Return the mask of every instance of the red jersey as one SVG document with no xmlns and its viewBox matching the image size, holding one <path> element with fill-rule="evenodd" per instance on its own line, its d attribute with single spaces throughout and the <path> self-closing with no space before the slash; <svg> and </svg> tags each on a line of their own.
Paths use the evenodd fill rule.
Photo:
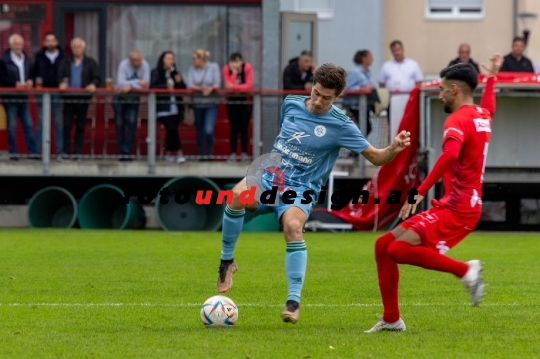
<svg viewBox="0 0 540 359">
<path fill-rule="evenodd" d="M 451 138 L 460 142 L 461 146 L 458 159 L 444 175 L 443 182 L 445 194 L 439 201 L 435 200 L 433 204 L 442 206 L 458 212 L 477 212 L 481 210 L 481 202 L 483 178 L 491 132 L 491 114 L 489 110 L 476 105 L 465 105 L 445 120 L 442 144 Z"/>
<path fill-rule="evenodd" d="M 490 77 L 487 82 L 480 106 L 476 105 L 464 105 L 445 120 L 442 144 L 443 152 L 436 162 L 433 168 L 417 191 L 424 197 L 428 191 L 442 176 L 445 194 L 441 199 L 432 201 L 433 206 L 445 207 L 453 211 L 464 213 L 480 213 L 481 209 L 482 184 L 491 132 L 491 117 L 495 110 L 494 78 Z"/>
</svg>

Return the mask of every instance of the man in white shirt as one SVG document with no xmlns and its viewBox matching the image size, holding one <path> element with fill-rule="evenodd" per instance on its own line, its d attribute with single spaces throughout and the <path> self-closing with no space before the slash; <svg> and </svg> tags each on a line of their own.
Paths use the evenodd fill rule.
<svg viewBox="0 0 540 359">
<path fill-rule="evenodd" d="M 390 127 L 389 140 L 395 136 L 403 115 L 406 103 L 407 103 L 409 94 L 416 86 L 420 85 L 423 79 L 423 74 L 417 62 L 405 56 L 402 41 L 396 40 L 389 45 L 394 58 L 384 63 L 379 74 L 379 83 L 381 88 L 387 88 L 391 95 L 389 106 L 387 110 Z"/>
<path fill-rule="evenodd" d="M 22 36 L 18 34 L 12 34 L 8 41 L 11 48 L 4 52 L 0 60 L 0 85 L 4 87 L 12 87 L 18 89 L 29 89 L 33 87 L 32 73 L 32 69 L 30 61 L 23 51 L 24 45 L 24 40 Z M 2 95 L 2 100 L 6 113 L 8 130 L 7 133 L 10 159 L 15 160 L 19 159 L 16 143 L 16 132 L 17 116 L 21 121 L 23 128 L 28 154 L 28 158 L 37 159 L 35 142 L 33 134 L 32 121 L 30 115 L 27 95 Z"/>
<path fill-rule="evenodd" d="M 418 64 L 415 60 L 405 57 L 402 41 L 396 40 L 389 45 L 394 59 L 388 61 L 384 63 L 380 71 L 379 78 L 380 88 L 386 88 L 391 92 L 402 92 L 409 93 L 418 85 L 422 83 L 423 77 L 422 72 Z"/>
</svg>

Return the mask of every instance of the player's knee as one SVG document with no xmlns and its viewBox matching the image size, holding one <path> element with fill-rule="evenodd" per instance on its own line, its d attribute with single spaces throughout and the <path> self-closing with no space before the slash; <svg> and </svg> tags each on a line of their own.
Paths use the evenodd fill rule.
<svg viewBox="0 0 540 359">
<path fill-rule="evenodd" d="M 392 233 L 386 233 L 378 238 L 375 243 L 375 252 L 378 253 L 385 253 L 390 245 L 395 239 L 393 235 L 390 234 Z"/>
<path fill-rule="evenodd" d="M 407 243 L 399 240 L 396 240 L 388 246 L 387 252 L 394 262 L 399 263 L 404 263 L 405 258 L 406 254 L 406 248 L 410 247 L 410 244 Z"/>
<path fill-rule="evenodd" d="M 284 224 L 284 230 L 286 238 L 295 238 L 299 236 L 302 236 L 303 230 L 303 222 L 299 220 L 294 218 L 289 220 Z"/>
<path fill-rule="evenodd" d="M 245 192 L 247 189 L 245 185 L 246 184 L 237 184 L 233 189 L 233 200 L 231 205 L 228 205 L 233 209 L 244 209 L 246 208 L 246 204 L 242 204 L 239 199 L 243 196 L 245 196 L 244 190 Z"/>
</svg>

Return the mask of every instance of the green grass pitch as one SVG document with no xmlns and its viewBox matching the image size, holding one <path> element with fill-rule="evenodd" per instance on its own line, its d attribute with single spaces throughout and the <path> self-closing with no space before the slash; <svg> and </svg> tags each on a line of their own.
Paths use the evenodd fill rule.
<svg viewBox="0 0 540 359">
<path fill-rule="evenodd" d="M 215 293 L 220 247 L 220 233 L 181 233 L 149 231 L 3 230 L 0 235 L 0 358 L 251 358 L 532 358 L 540 356 L 540 236 L 536 234 L 492 233 L 475 233 L 450 252 L 450 256 L 464 260 L 479 258 L 485 262 L 484 277 L 488 284 L 486 297 L 480 307 L 470 307 L 467 293 L 458 281 L 450 275 L 401 265 L 400 301 L 407 331 L 402 333 L 363 333 L 375 324 L 382 310 L 377 285 L 373 248 L 377 233 L 351 233 L 345 234 L 305 233 L 308 250 L 308 268 L 302 299 L 300 321 L 295 325 L 283 323 L 280 318 L 286 296 L 284 264 L 285 244 L 281 233 L 243 233 L 238 243 L 236 254 L 239 271 L 234 277 L 234 286 L 228 296 L 238 304 L 240 316 L 235 328 L 204 328 L 199 319 L 200 305 Z"/>
</svg>

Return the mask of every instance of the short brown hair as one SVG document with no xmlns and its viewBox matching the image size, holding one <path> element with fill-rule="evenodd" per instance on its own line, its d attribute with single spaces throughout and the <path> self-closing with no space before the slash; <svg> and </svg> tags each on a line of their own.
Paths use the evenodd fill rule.
<svg viewBox="0 0 540 359">
<path fill-rule="evenodd" d="M 315 70 L 313 80 L 313 84 L 320 83 L 324 87 L 330 89 L 334 89 L 337 97 L 343 92 L 346 85 L 346 80 L 347 74 L 345 70 L 341 67 L 328 63 L 322 65 Z"/>
</svg>

